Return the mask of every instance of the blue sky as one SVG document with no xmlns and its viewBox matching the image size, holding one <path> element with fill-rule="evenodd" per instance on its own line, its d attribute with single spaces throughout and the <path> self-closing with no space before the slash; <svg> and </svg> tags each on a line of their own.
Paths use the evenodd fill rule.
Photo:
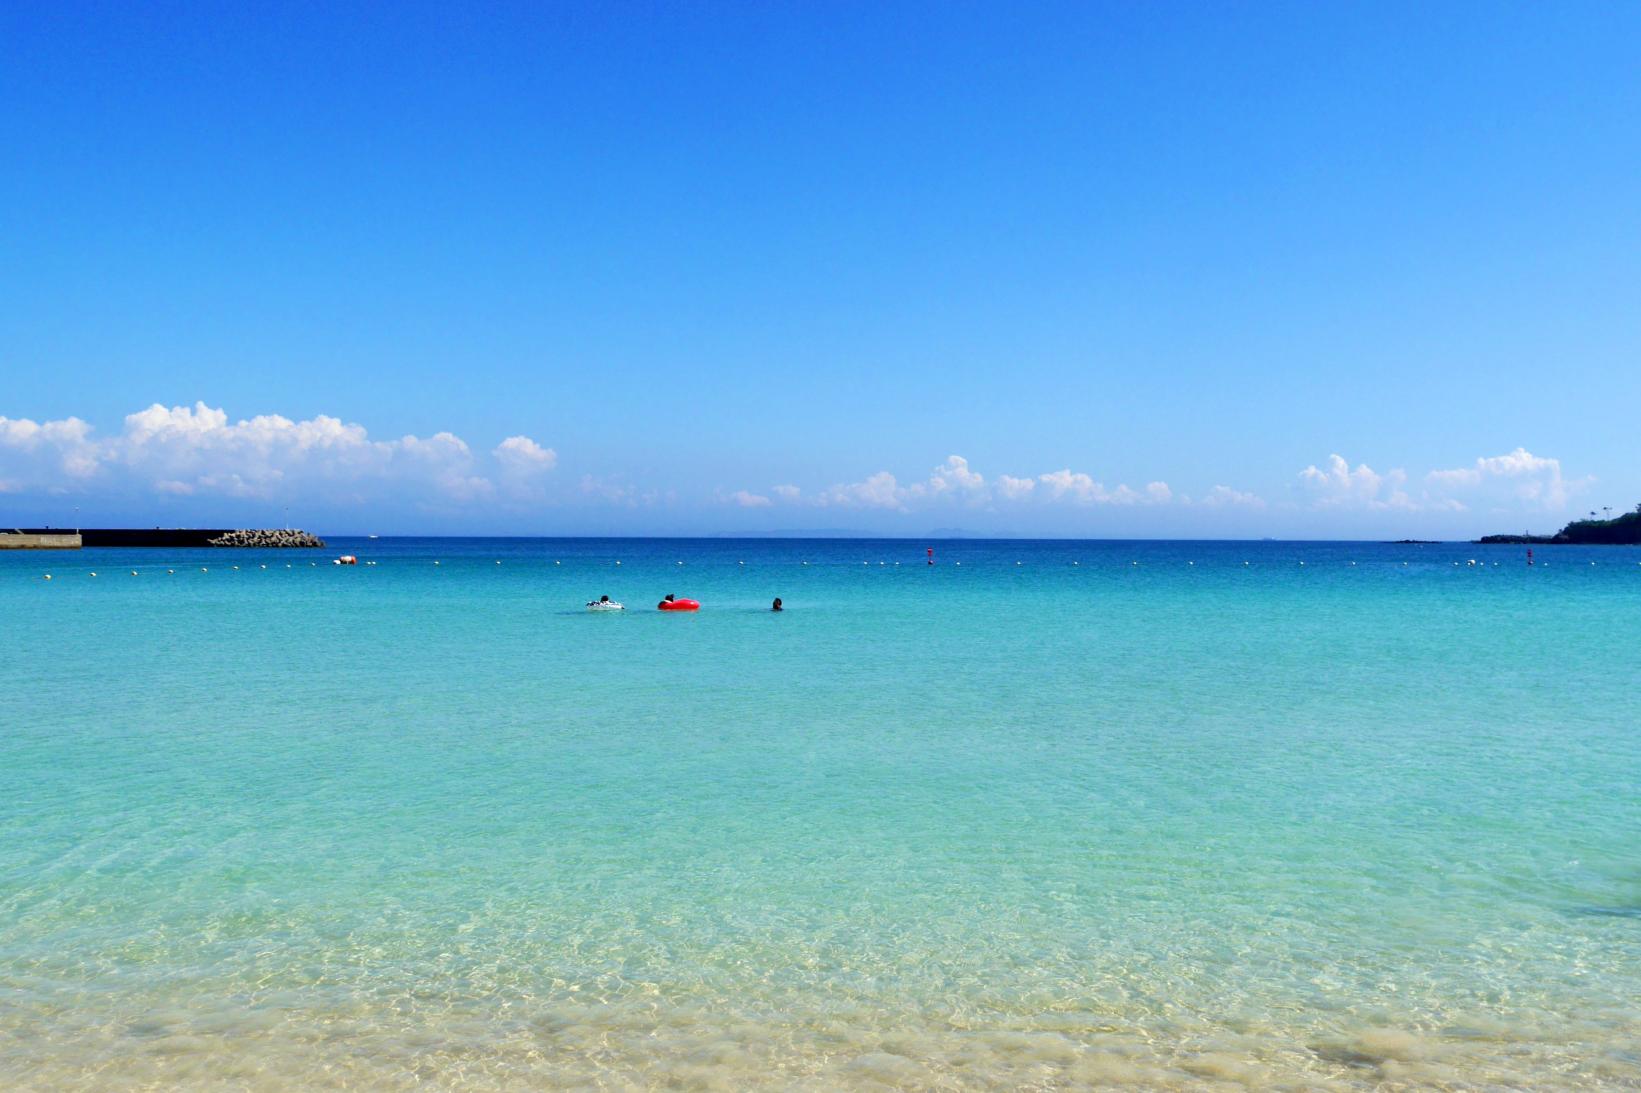
<svg viewBox="0 0 1641 1093">
<path fill-rule="evenodd" d="M 63 5 L 0 8 L 0 523 L 211 523 L 299 522 L 325 532 L 683 533 L 831 527 L 916 535 L 937 527 L 1052 535 L 1437 537 L 1554 526 L 1589 509 L 1640 501 L 1641 8 L 1619 5 L 1444 4 Z"/>
</svg>

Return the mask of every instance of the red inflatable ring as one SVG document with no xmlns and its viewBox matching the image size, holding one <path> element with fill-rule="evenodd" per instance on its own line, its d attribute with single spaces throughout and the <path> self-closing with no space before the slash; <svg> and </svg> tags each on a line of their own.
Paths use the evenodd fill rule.
<svg viewBox="0 0 1641 1093">
<path fill-rule="evenodd" d="M 670 599 L 661 601 L 658 605 L 659 609 L 665 611 L 697 611 L 700 607 L 699 602 L 693 599 Z"/>
</svg>

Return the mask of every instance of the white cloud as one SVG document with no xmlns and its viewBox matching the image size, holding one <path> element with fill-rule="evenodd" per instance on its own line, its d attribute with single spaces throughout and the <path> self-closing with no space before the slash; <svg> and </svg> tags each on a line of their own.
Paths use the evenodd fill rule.
<svg viewBox="0 0 1641 1093">
<path fill-rule="evenodd" d="M 500 465 L 516 472 L 532 474 L 550 471 L 557 465 L 557 453 L 552 449 L 543 447 L 529 437 L 517 435 L 505 439 L 491 452 Z"/>
<path fill-rule="evenodd" d="M 1039 500 L 1045 503 L 1064 501 L 1081 504 L 1169 504 L 1175 495 L 1166 482 L 1151 481 L 1142 492 L 1121 484 L 1111 489 L 1084 473 L 1063 469 L 1032 478 L 1000 474 L 992 485 L 961 456 L 953 454 L 931 472 L 926 480 L 903 485 L 891 471 L 880 471 L 859 482 L 833 485 L 811 498 L 814 505 L 889 509 L 905 512 L 916 506 L 957 501 L 972 507 L 986 506 L 996 501 L 1019 502 Z M 778 487 L 776 491 L 783 499 L 797 501 L 800 495 L 796 487 Z"/>
<path fill-rule="evenodd" d="M 735 504 L 745 508 L 768 507 L 772 502 L 768 496 L 756 494 L 742 488 L 729 495 L 729 500 Z"/>
<path fill-rule="evenodd" d="M 952 455 L 932 470 L 926 480 L 904 485 L 889 471 L 880 471 L 859 482 L 835 485 L 822 491 L 813 501 L 815 505 L 890 509 L 907 512 L 912 504 L 938 500 L 959 500 L 972 505 L 984 504 L 990 496 L 984 477 L 970 467 L 967 459 L 959 455 Z M 797 487 L 791 487 L 791 499 L 797 500 Z"/>
<path fill-rule="evenodd" d="M 1202 497 L 1199 503 L 1207 507 L 1240 506 L 1262 508 L 1265 504 L 1262 498 L 1250 492 L 1240 491 L 1224 485 L 1216 485 L 1207 494 Z"/>
<path fill-rule="evenodd" d="M 1080 504 L 1108 504 L 1165 503 L 1173 495 L 1166 483 L 1152 483 L 1143 495 L 1124 484 L 1110 490 L 1086 473 L 1072 472 L 1067 468 L 1037 476 L 1039 482 L 1043 483 L 1051 500 L 1067 499 Z"/>
<path fill-rule="evenodd" d="M 65 486 L 64 480 L 85 479 L 95 474 L 98 465 L 97 446 L 90 438 L 91 425 L 76 417 L 40 423 L 27 419 L 11 419 L 0 415 L 0 455 L 8 472 L 18 476 L 5 479 L 10 492 L 17 492 L 49 479 L 48 488 Z"/>
<path fill-rule="evenodd" d="M 1504 455 L 1478 458 L 1471 467 L 1430 471 L 1426 476 L 1427 487 L 1437 495 L 1456 493 L 1479 494 L 1478 500 L 1504 501 L 1511 500 L 1535 508 L 1556 509 L 1564 507 L 1573 494 L 1582 490 L 1594 480 L 1587 478 L 1570 481 L 1564 478 L 1559 459 L 1535 456 L 1521 446 Z"/>
<path fill-rule="evenodd" d="M 635 490 L 625 482 L 615 478 L 584 473 L 578 486 L 583 494 L 616 503 L 630 503 L 635 497 Z"/>
<path fill-rule="evenodd" d="M 936 495 L 950 491 L 973 495 L 984 492 L 985 482 L 983 476 L 971 470 L 966 459 L 958 455 L 950 455 L 947 460 L 933 470 L 927 484 L 928 491 Z"/>
<path fill-rule="evenodd" d="M 997 491 L 1005 500 L 1022 500 L 1030 497 L 1036 485 L 1036 480 L 1032 478 L 1019 478 L 1006 474 L 1000 474 L 997 480 Z"/>
<path fill-rule="evenodd" d="M 1403 489 L 1407 478 L 1405 471 L 1397 468 L 1381 475 L 1363 462 L 1353 470 L 1342 456 L 1332 453 L 1327 461 L 1326 471 L 1311 464 L 1299 474 L 1301 487 L 1314 503 L 1321 506 L 1356 507 L 1375 509 L 1397 508 L 1408 509 L 1416 507 Z"/>
<path fill-rule="evenodd" d="M 553 449 L 544 447 L 527 436 L 515 435 L 506 438 L 492 450 L 491 455 L 498 469 L 498 477 L 508 496 L 515 501 L 543 501 L 548 497 L 543 480 L 557 465 L 557 454 Z"/>
<path fill-rule="evenodd" d="M 441 504 L 483 501 L 496 495 L 495 485 L 465 441 L 449 432 L 387 440 L 372 440 L 364 427 L 323 414 L 299 422 L 274 413 L 232 422 L 225 410 L 199 402 L 191 406 L 154 405 L 126 416 L 121 432 L 101 439 L 78 417 L 44 422 L 0 417 L 0 477 L 16 492 L 150 491 L 168 496 L 217 496 L 270 499 L 277 497 L 350 504 L 389 499 Z M 557 454 L 525 436 L 512 436 L 501 442 L 489 456 L 496 472 L 511 484 L 552 469 Z"/>
<path fill-rule="evenodd" d="M 1465 511 L 1478 504 L 1497 512 L 1521 507 L 1551 510 L 1565 507 L 1570 497 L 1590 485 L 1592 478 L 1567 480 L 1557 459 L 1535 456 L 1522 447 L 1504 455 L 1478 458 L 1471 466 L 1428 471 L 1423 477 L 1423 487 L 1415 497 L 1407 490 L 1408 476 L 1401 468 L 1379 474 L 1363 463 L 1352 470 L 1345 458 L 1331 454 L 1325 468 L 1307 467 L 1299 476 L 1301 489 L 1315 505 L 1377 509 Z"/>
<path fill-rule="evenodd" d="M 783 501 L 797 501 L 801 495 L 801 491 L 799 487 L 789 484 L 781 484 L 773 487 L 772 492 Z"/>
<path fill-rule="evenodd" d="M 822 491 L 815 503 L 823 506 L 832 505 L 851 507 L 882 508 L 905 510 L 906 492 L 900 487 L 894 475 L 887 471 L 880 471 L 860 482 L 835 485 Z"/>
<path fill-rule="evenodd" d="M 580 490 L 585 495 L 630 508 L 676 502 L 678 496 L 672 491 L 663 492 L 652 488 L 641 488 L 631 483 L 625 474 L 601 475 L 585 474 L 580 481 Z"/>
</svg>

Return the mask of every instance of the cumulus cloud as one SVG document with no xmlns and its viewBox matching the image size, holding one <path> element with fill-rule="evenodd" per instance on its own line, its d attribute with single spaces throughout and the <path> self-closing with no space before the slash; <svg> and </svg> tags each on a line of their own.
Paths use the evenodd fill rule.
<svg viewBox="0 0 1641 1093">
<path fill-rule="evenodd" d="M 1338 454 L 1331 454 L 1324 469 L 1312 464 L 1299 473 L 1300 487 L 1315 504 L 1323 506 L 1354 507 L 1377 509 L 1415 507 L 1403 487 L 1408 479 L 1404 470 L 1396 469 L 1380 474 L 1363 462 L 1352 470 L 1347 460 Z"/>
<path fill-rule="evenodd" d="M 493 451 L 493 456 L 502 467 L 518 473 L 533 474 L 551 471 L 557 464 L 557 453 L 552 449 L 543 447 L 529 437 L 518 435 L 505 438 Z"/>
<path fill-rule="evenodd" d="M 955 492 L 973 495 L 982 493 L 985 488 L 985 480 L 981 475 L 971 470 L 966 459 L 958 455 L 950 455 L 947 460 L 932 471 L 926 487 L 930 494 L 937 495 L 949 492 Z"/>
<path fill-rule="evenodd" d="M 1171 498 L 1171 491 L 1165 482 L 1153 482 L 1144 495 L 1125 485 L 1109 488 L 1085 473 L 1064 469 L 1039 475 L 1038 480 L 1046 489 L 1049 498 L 1055 500 L 1066 499 L 1079 504 L 1109 504 L 1128 505 L 1140 503 L 1164 503 Z"/>
<path fill-rule="evenodd" d="M 1312 465 L 1299 474 L 1301 491 L 1316 505 L 1379 509 L 1464 511 L 1478 504 L 1497 510 L 1522 507 L 1553 510 L 1564 507 L 1572 495 L 1587 487 L 1594 478 L 1567 479 L 1557 459 L 1536 456 L 1520 447 L 1504 455 L 1478 458 L 1471 466 L 1428 471 L 1423 477 L 1417 496 L 1408 488 L 1409 476 L 1400 468 L 1380 475 L 1364 463 L 1352 469 L 1344 458 L 1334 453 L 1323 468 Z"/>
<path fill-rule="evenodd" d="M 0 417 L 0 476 L 12 491 L 70 492 L 151 490 L 164 496 L 295 497 L 344 503 L 378 499 L 385 495 L 422 502 L 457 503 L 484 500 L 494 496 L 497 487 L 465 441 L 449 432 L 387 440 L 372 439 L 363 426 L 323 414 L 299 422 L 275 413 L 232 421 L 225 410 L 200 402 L 190 406 L 154 405 L 126 416 L 120 433 L 101 438 L 78 417 L 44 422 Z M 557 455 L 524 435 L 504 439 L 491 453 L 494 473 L 510 483 L 551 471 Z"/>
<path fill-rule="evenodd" d="M 91 426 L 77 417 L 39 423 L 28 419 L 12 419 L 0 415 L 0 453 L 7 476 L 3 480 L 5 492 L 17 492 L 36 484 L 55 490 L 95 475 L 98 466 L 97 446 L 91 439 Z"/>
<path fill-rule="evenodd" d="M 1062 470 L 1040 474 L 1039 479 L 1055 499 L 1070 496 L 1079 500 L 1088 500 L 1099 494 L 1104 494 L 1103 486 L 1097 483 L 1087 473 L 1073 473 L 1068 467 Z"/>
<path fill-rule="evenodd" d="M 998 475 L 997 484 L 998 495 L 1007 500 L 1015 501 L 1030 498 L 1036 486 L 1036 480 L 1030 477 L 1020 478 L 1006 474 Z"/>
<path fill-rule="evenodd" d="M 832 506 L 885 509 L 905 512 L 922 505 L 958 503 L 978 508 L 998 502 L 1022 503 L 1030 501 L 1088 504 L 1169 504 L 1175 499 L 1167 482 L 1152 481 L 1140 492 L 1122 484 L 1110 489 L 1087 474 L 1064 469 L 1028 478 L 1001 473 L 992 484 L 962 456 L 954 454 L 933 469 L 925 480 L 903 483 L 887 469 L 856 482 L 835 484 L 807 498 L 808 503 L 821 507 Z M 798 502 L 806 499 L 797 486 L 777 486 L 772 492 L 783 502 Z"/>
<path fill-rule="evenodd" d="M 821 506 L 834 505 L 849 507 L 879 508 L 904 510 L 907 496 L 894 475 L 887 471 L 880 471 L 859 482 L 835 485 L 821 492 L 815 502 Z"/>
<path fill-rule="evenodd" d="M 1521 446 L 1504 455 L 1478 458 L 1470 467 L 1434 470 L 1425 475 L 1427 486 L 1433 494 L 1474 493 L 1496 501 L 1506 497 L 1530 507 L 1556 509 L 1564 507 L 1573 493 L 1579 492 L 1593 480 L 1587 478 L 1570 481 L 1564 477 L 1559 459 L 1536 456 Z"/>
<path fill-rule="evenodd" d="M 544 447 L 528 436 L 516 435 L 506 438 L 492 450 L 491 455 L 497 469 L 500 486 L 509 497 L 517 501 L 540 501 L 547 497 L 543 482 L 557 464 L 557 454 L 553 449 Z"/>
<path fill-rule="evenodd" d="M 733 503 L 742 507 L 748 508 L 769 507 L 772 503 L 768 496 L 753 493 L 742 488 L 729 495 L 729 500 Z"/>
</svg>

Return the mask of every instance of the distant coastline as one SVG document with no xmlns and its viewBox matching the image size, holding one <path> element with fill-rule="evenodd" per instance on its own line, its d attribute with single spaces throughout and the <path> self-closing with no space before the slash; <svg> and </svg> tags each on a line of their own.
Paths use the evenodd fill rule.
<svg viewBox="0 0 1641 1093">
<path fill-rule="evenodd" d="M 1485 536 L 1475 541 L 1480 544 L 1604 545 L 1641 545 L 1641 504 L 1636 509 L 1615 518 L 1601 520 L 1591 519 L 1570 522 L 1554 535 L 1536 535 L 1525 533 L 1520 535 L 1502 534 Z"/>
</svg>

